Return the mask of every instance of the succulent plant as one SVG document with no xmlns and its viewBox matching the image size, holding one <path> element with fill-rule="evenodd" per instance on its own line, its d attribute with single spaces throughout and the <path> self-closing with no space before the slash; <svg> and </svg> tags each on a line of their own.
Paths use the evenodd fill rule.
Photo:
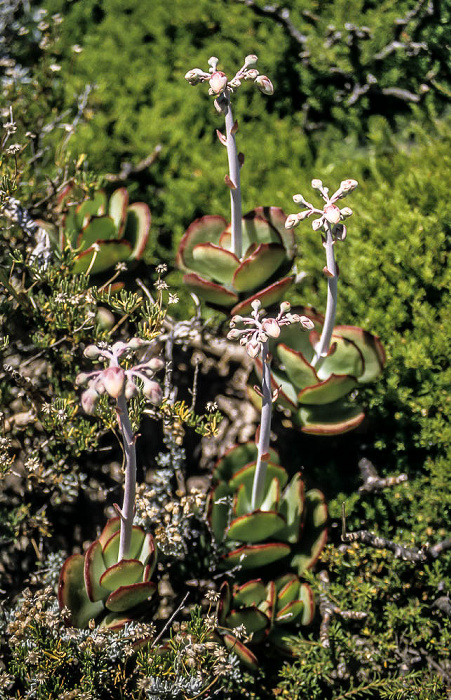
<svg viewBox="0 0 451 700">
<path fill-rule="evenodd" d="M 93 542 L 84 554 L 74 554 L 65 561 L 60 573 L 58 592 L 58 600 L 61 609 L 67 611 L 67 623 L 75 627 L 86 628 L 91 619 L 98 620 L 102 627 L 119 627 L 132 619 L 137 607 L 154 595 L 157 587 L 151 580 L 157 557 L 153 537 L 138 526 L 133 527 L 128 559 L 119 559 L 120 517 L 114 517 L 107 522 L 99 538 Z"/>
<path fill-rule="evenodd" d="M 320 435 L 332 435 L 346 432 L 358 426 L 365 417 L 364 410 L 349 395 L 356 391 L 360 386 L 373 381 L 381 374 L 385 363 L 385 353 L 378 337 L 360 328 L 352 326 L 337 326 L 333 329 L 329 351 L 321 363 L 314 366 L 313 361 L 323 322 L 324 317 L 311 309 L 297 309 L 313 321 L 315 328 L 309 332 L 299 333 L 297 328 L 290 326 L 283 327 L 278 338 L 270 341 L 270 350 L 274 357 L 271 369 L 271 380 L 273 388 L 278 390 L 278 403 L 290 411 L 303 432 Z M 262 363 L 257 357 L 256 362 L 257 373 L 262 374 Z M 261 400 L 253 394 L 253 398 L 257 404 Z"/>
<path fill-rule="evenodd" d="M 242 218 L 242 244 L 243 254 L 240 258 L 232 252 L 231 244 L 232 238 L 231 227 L 222 216 L 204 216 L 194 221 L 182 237 L 177 254 L 177 263 L 180 269 L 185 270 L 184 281 L 187 286 L 213 307 L 235 314 L 251 312 L 251 302 L 258 298 L 266 308 L 279 301 L 294 282 L 294 276 L 285 276 L 291 269 L 295 253 L 295 245 L 293 232 L 285 228 L 286 216 L 279 207 L 257 207 Z"/>
<path fill-rule="evenodd" d="M 218 624 L 223 630 L 222 639 L 227 648 L 234 651 L 243 663 L 254 670 L 258 667 L 258 658 L 247 646 L 269 641 L 283 651 L 290 651 L 290 646 L 286 639 L 287 631 L 285 626 L 294 624 L 307 625 L 312 622 L 315 610 L 313 593 L 307 583 L 301 583 L 296 573 L 289 573 L 265 584 L 262 579 L 256 579 L 231 587 L 227 581 L 222 584 L 218 606 Z M 250 641 L 241 641 L 242 631 Z"/>
<path fill-rule="evenodd" d="M 58 236 L 58 245 L 62 249 L 68 244 L 78 252 L 72 270 L 75 274 L 88 271 L 92 274 L 103 272 L 119 263 L 140 259 L 147 245 L 151 223 L 151 213 L 149 208 L 143 201 L 129 205 L 129 197 L 126 188 L 120 188 L 114 191 L 109 199 L 104 190 L 96 190 L 92 197 L 84 199 L 81 203 L 71 203 L 80 198 L 82 192 L 70 184 L 60 195 L 59 206 L 68 209 Z"/>
<path fill-rule="evenodd" d="M 226 550 L 221 563 L 224 568 L 237 567 L 238 571 L 246 571 L 268 565 L 286 558 L 288 567 L 292 567 L 299 575 L 314 564 L 326 542 L 327 534 L 326 526 L 327 510 L 323 494 L 315 488 L 306 492 L 299 472 L 290 480 L 287 472 L 280 464 L 277 452 L 270 447 L 263 492 L 263 500 L 258 508 L 252 509 L 252 490 L 256 468 L 257 446 L 252 442 L 232 447 L 216 465 L 213 476 L 216 483 L 209 497 L 209 519 L 214 537 Z"/>
</svg>

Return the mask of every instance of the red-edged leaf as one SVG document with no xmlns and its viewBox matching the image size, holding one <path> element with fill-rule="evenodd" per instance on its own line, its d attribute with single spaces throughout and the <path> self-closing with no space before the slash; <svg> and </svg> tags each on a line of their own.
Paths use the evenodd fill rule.
<svg viewBox="0 0 451 700">
<path fill-rule="evenodd" d="M 314 406 L 315 405 L 307 405 L 301 406 L 298 412 L 298 417 L 302 426 L 301 430 L 306 433 L 320 435 L 333 435 L 345 433 L 356 428 L 363 421 L 365 414 L 358 405 L 350 403 L 345 400 L 339 400 L 330 404 Z"/>
<path fill-rule="evenodd" d="M 302 615 L 304 608 L 304 603 L 300 600 L 293 600 L 285 605 L 285 606 L 279 609 L 276 615 L 276 622 L 280 624 L 289 624 L 294 622 Z"/>
<path fill-rule="evenodd" d="M 348 339 L 355 343 L 363 356 L 364 362 L 364 372 L 358 378 L 360 383 L 370 382 L 376 379 L 381 373 L 385 364 L 386 358 L 384 349 L 378 337 L 360 328 L 352 326 L 339 326 L 334 329 L 334 334 Z"/>
<path fill-rule="evenodd" d="M 252 488 L 255 475 L 256 462 L 252 462 L 238 470 L 229 481 L 229 487 L 235 491 L 243 482 L 248 491 L 253 489 Z M 273 479 L 276 478 L 279 482 L 281 489 L 284 488 L 288 480 L 288 474 L 284 468 L 278 464 L 267 462 L 267 467 L 264 490 L 266 491 Z"/>
<path fill-rule="evenodd" d="M 258 642 L 264 637 L 270 626 L 270 620 L 268 616 L 255 607 L 249 607 L 236 610 L 231 610 L 227 616 L 226 621 L 227 626 L 230 630 L 244 624 L 247 634 L 252 636 L 253 641 Z"/>
<path fill-rule="evenodd" d="M 126 212 L 129 200 L 127 188 L 123 187 L 115 190 L 112 194 L 109 201 L 108 206 L 109 215 L 113 220 L 115 224 L 117 232 L 117 237 L 120 238 L 123 236 L 125 225 Z"/>
<path fill-rule="evenodd" d="M 267 308 L 280 301 L 294 283 L 295 277 L 293 276 L 289 276 L 270 285 L 259 292 L 249 297 L 243 301 L 235 305 L 231 311 L 231 315 L 240 314 L 246 314 L 252 311 L 252 302 L 257 299 L 259 299 L 264 307 Z"/>
<path fill-rule="evenodd" d="M 193 260 L 192 269 L 205 278 L 209 278 L 223 284 L 230 284 L 234 274 L 240 263 L 239 259 L 231 252 L 217 245 L 210 243 L 203 243 L 194 247 L 192 253 Z"/>
<path fill-rule="evenodd" d="M 131 260 L 140 259 L 144 252 L 148 241 L 151 224 L 151 212 L 148 206 L 142 202 L 138 202 L 129 206 L 127 209 L 123 238 L 129 242 L 132 249 L 129 258 Z"/>
<path fill-rule="evenodd" d="M 327 522 L 328 518 L 327 507 L 324 496 L 320 490 L 313 489 L 306 492 L 305 497 L 305 509 L 306 513 L 302 537 L 298 547 L 291 561 L 292 567 L 296 569 L 299 576 L 306 570 L 312 567 L 318 558 L 327 541 Z"/>
<path fill-rule="evenodd" d="M 229 521 L 230 503 L 232 493 L 228 486 L 223 482 L 220 482 L 212 491 L 209 498 L 209 505 L 208 509 L 209 513 L 209 520 L 214 537 L 219 542 L 223 541 L 225 535 L 225 531 Z"/>
<path fill-rule="evenodd" d="M 86 272 L 89 268 L 91 274 L 97 274 L 105 271 L 115 266 L 117 262 L 125 261 L 129 258 L 131 251 L 131 246 L 129 242 L 123 239 L 119 241 L 115 240 L 107 240 L 97 241 L 100 247 L 100 251 L 96 251 L 91 247 L 77 255 L 71 271 L 75 274 L 80 274 Z M 92 261 L 95 255 L 94 264 Z"/>
<path fill-rule="evenodd" d="M 317 372 L 319 380 L 325 380 L 333 374 L 338 375 L 349 375 L 356 378 L 360 377 L 363 372 L 364 366 L 364 362 L 362 354 L 357 346 L 350 340 L 342 337 L 333 333 L 331 340 L 332 345 L 331 350 L 321 364 Z"/>
<path fill-rule="evenodd" d="M 215 244 L 219 242 L 220 235 L 224 230 L 227 224 L 226 220 L 223 217 L 207 215 L 193 221 L 184 234 L 180 242 L 176 258 L 176 264 L 181 269 L 188 270 L 192 269 L 193 262 L 192 253 L 195 246 L 200 244 L 209 242 Z"/>
<path fill-rule="evenodd" d="M 315 604 L 313 592 L 308 584 L 304 583 L 301 586 L 299 597 L 302 602 L 304 603 L 304 607 L 301 619 L 300 621 L 302 625 L 309 625 L 313 620 L 315 613 Z"/>
<path fill-rule="evenodd" d="M 285 518 L 280 515 L 275 511 L 255 511 L 255 512 L 243 515 L 233 520 L 226 532 L 226 537 L 231 540 L 254 543 L 263 541 L 270 537 L 276 536 L 278 531 L 280 531 L 286 524 Z"/>
<path fill-rule="evenodd" d="M 257 658 L 243 643 L 231 634 L 225 634 L 223 637 L 224 642 L 228 650 L 235 653 L 243 664 L 253 671 L 257 670 L 259 666 Z"/>
<path fill-rule="evenodd" d="M 228 553 L 223 559 L 224 564 L 228 567 L 240 566 L 244 570 L 255 568 L 267 565 L 285 557 L 290 553 L 290 546 L 284 543 L 264 543 L 266 544 L 249 545 L 245 545 Z"/>
<path fill-rule="evenodd" d="M 102 601 L 92 603 L 88 597 L 85 586 L 84 579 L 84 556 L 80 554 L 74 554 L 65 561 L 60 573 L 58 589 L 58 600 L 61 611 L 66 608 L 70 611 L 69 616 L 66 620 L 67 624 L 83 629 L 87 627 L 90 619 L 95 619 L 104 608 Z"/>
<path fill-rule="evenodd" d="M 297 398 L 300 404 L 319 405 L 330 404 L 342 398 L 350 393 L 357 385 L 357 381 L 354 377 L 346 375 L 338 375 L 332 374 L 329 378 L 322 382 L 312 386 L 309 386 L 300 391 Z"/>
<path fill-rule="evenodd" d="M 249 442 L 233 446 L 225 452 L 224 456 L 219 459 L 215 466 L 213 474 L 214 478 L 229 481 L 235 473 L 251 463 L 255 463 L 258 453 L 258 448 L 255 442 Z M 270 447 L 270 461 L 279 465 L 279 459 L 277 451 Z"/>
<path fill-rule="evenodd" d="M 233 595 L 233 606 L 234 608 L 242 606 L 247 607 L 253 605 L 257 606 L 262 601 L 266 599 L 266 588 L 261 579 L 256 579 L 245 582 L 243 585 L 237 587 Z"/>
<path fill-rule="evenodd" d="M 283 210 L 278 207 L 257 207 L 251 213 L 268 221 L 278 232 L 282 239 L 287 255 L 290 259 L 294 257 L 296 250 L 295 238 L 293 229 L 286 230 L 285 225 L 287 217 Z M 250 215 L 245 215 L 244 220 L 245 219 Z"/>
<path fill-rule="evenodd" d="M 319 379 L 314 368 L 309 363 L 302 353 L 294 350 L 282 343 L 277 345 L 277 353 L 280 360 L 283 364 L 284 368 L 289 380 L 294 386 L 297 391 L 309 386 L 319 383 Z M 300 334 L 303 331 L 299 330 Z"/>
<path fill-rule="evenodd" d="M 110 594 L 105 604 L 110 611 L 117 612 L 124 612 L 133 608 L 148 599 L 155 593 L 157 588 L 155 583 L 151 582 L 141 582 L 125 586 L 121 586 Z"/>
<path fill-rule="evenodd" d="M 118 516 L 109 519 L 105 525 L 99 538 L 98 539 L 103 548 L 107 542 L 115 532 L 119 531 L 121 523 L 121 518 Z"/>
<path fill-rule="evenodd" d="M 133 559 L 127 560 L 123 560 L 109 567 L 103 574 L 100 579 L 100 585 L 109 592 L 111 592 L 122 586 L 127 586 L 143 581 L 144 568 L 143 564 L 138 560 Z"/>
<path fill-rule="evenodd" d="M 241 263 L 234 273 L 233 278 L 233 287 L 239 292 L 247 292 L 260 287 L 270 279 L 280 266 L 286 256 L 285 250 L 280 244 L 274 243 L 265 244 L 261 243 L 254 252 Z"/>
<path fill-rule="evenodd" d="M 301 474 L 297 473 L 283 492 L 279 507 L 279 513 L 286 519 L 286 526 L 277 533 L 277 537 L 286 542 L 295 543 L 299 540 L 303 516 L 304 504 L 304 485 L 302 479 Z"/>
<path fill-rule="evenodd" d="M 183 279 L 184 284 L 207 302 L 216 305 L 228 308 L 238 301 L 238 295 L 222 286 L 213 282 L 206 280 L 194 273 L 184 275 Z"/>
<path fill-rule="evenodd" d="M 232 598 L 232 594 L 230 584 L 226 581 L 224 581 L 220 588 L 220 598 L 219 598 L 217 611 L 219 626 L 225 626 L 226 622 L 226 617 L 229 611 Z"/>
<path fill-rule="evenodd" d="M 93 602 L 106 598 L 106 590 L 100 586 L 100 579 L 106 569 L 105 563 L 103 557 L 101 544 L 99 540 L 95 540 L 85 553 L 84 564 L 84 579 L 86 589 L 89 599 Z"/>
</svg>

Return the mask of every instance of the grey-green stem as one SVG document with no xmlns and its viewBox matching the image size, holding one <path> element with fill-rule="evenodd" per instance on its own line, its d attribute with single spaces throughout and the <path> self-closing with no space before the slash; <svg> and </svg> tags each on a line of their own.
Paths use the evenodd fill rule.
<svg viewBox="0 0 451 700">
<path fill-rule="evenodd" d="M 238 158 L 235 135 L 233 132 L 234 122 L 230 100 L 230 94 L 227 90 L 224 94 L 225 100 L 225 115 L 226 141 L 229 169 L 229 176 L 234 188 L 230 188 L 231 206 L 232 251 L 240 260 L 242 253 L 242 210 L 241 199 L 240 176 L 240 166 Z"/>
<path fill-rule="evenodd" d="M 264 341 L 262 345 L 261 355 L 262 361 L 262 403 L 257 462 L 253 485 L 252 496 L 252 510 L 256 510 L 260 507 L 263 500 L 267 469 L 268 455 L 270 440 L 272 409 L 271 375 L 270 370 L 270 362 L 268 348 L 268 341 Z"/>
<path fill-rule="evenodd" d="M 337 269 L 334 253 L 334 244 L 331 224 L 327 223 L 325 242 L 326 256 L 326 265 L 328 272 L 333 276 L 328 276 L 328 286 L 326 312 L 325 319 L 320 339 L 317 347 L 315 356 L 312 361 L 312 366 L 319 368 L 327 355 L 329 351 L 332 333 L 334 328 L 337 303 L 337 284 L 338 280 Z"/>
<path fill-rule="evenodd" d="M 129 417 L 127 403 L 124 392 L 117 397 L 117 407 L 119 420 L 123 441 L 125 460 L 125 476 L 123 506 L 122 505 L 119 551 L 118 560 L 127 559 L 130 549 L 135 503 L 136 481 L 136 457 L 135 438 Z"/>
</svg>

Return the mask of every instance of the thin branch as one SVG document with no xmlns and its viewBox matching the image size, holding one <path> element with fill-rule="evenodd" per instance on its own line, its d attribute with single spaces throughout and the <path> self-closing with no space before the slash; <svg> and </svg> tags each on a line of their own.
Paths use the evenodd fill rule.
<svg viewBox="0 0 451 700">
<path fill-rule="evenodd" d="M 120 172 L 117 174 L 107 174 L 104 179 L 114 183 L 127 181 L 152 166 L 158 158 L 162 150 L 162 145 L 158 144 L 151 153 L 135 165 L 129 162 L 122 163 Z"/>
<path fill-rule="evenodd" d="M 277 23 L 281 25 L 289 36 L 293 39 L 295 43 L 299 44 L 304 51 L 307 40 L 307 36 L 303 34 L 295 27 L 290 18 L 290 13 L 288 9 L 279 7 L 275 5 L 266 5 L 261 7 L 255 3 L 255 0 L 239 0 L 252 9 L 255 14 L 260 16 L 273 17 Z"/>
<path fill-rule="evenodd" d="M 414 547 L 407 547 L 396 542 L 387 539 L 365 530 L 362 530 L 350 533 L 346 533 L 346 525 L 345 502 L 342 505 L 342 533 L 341 537 L 342 541 L 348 543 L 358 541 L 369 546 L 379 549 L 386 549 L 392 552 L 396 558 L 415 563 L 417 563 L 435 560 L 443 552 L 451 548 L 451 538 L 448 538 L 435 545 L 431 546 L 427 543 L 420 548 Z"/>
<path fill-rule="evenodd" d="M 320 633 L 320 643 L 323 648 L 330 648 L 329 630 L 331 621 L 333 616 L 339 616 L 344 619 L 359 620 L 363 620 L 367 618 L 367 613 L 363 611 L 353 611 L 349 610 L 343 611 L 329 599 L 327 593 L 330 583 L 328 574 L 326 570 L 322 570 L 319 574 L 319 578 L 322 584 L 322 591 L 319 595 L 319 608 L 321 616 Z"/>
<path fill-rule="evenodd" d="M 362 458 L 358 464 L 361 475 L 364 482 L 357 490 L 361 493 L 368 493 L 380 490 L 400 484 L 408 480 L 407 474 L 402 473 L 397 476 L 383 478 L 379 476 L 373 464 L 366 458 Z"/>
</svg>

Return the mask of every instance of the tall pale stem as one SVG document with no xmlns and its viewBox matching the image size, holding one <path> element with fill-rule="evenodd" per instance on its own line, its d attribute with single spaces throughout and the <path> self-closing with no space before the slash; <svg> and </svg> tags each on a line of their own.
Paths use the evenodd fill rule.
<svg viewBox="0 0 451 700">
<path fill-rule="evenodd" d="M 233 130 L 234 122 L 229 95 L 226 98 L 225 115 L 226 141 L 229 169 L 229 175 L 232 186 L 230 189 L 231 207 L 231 219 L 232 251 L 240 260 L 242 253 L 242 210 L 241 199 L 240 176 L 240 166 L 238 158 L 235 135 Z"/>
<path fill-rule="evenodd" d="M 252 491 L 252 510 L 259 508 L 263 500 L 265 483 L 267 470 L 268 454 L 270 440 L 272 409 L 271 377 L 270 370 L 270 362 L 268 350 L 268 341 L 263 343 L 261 352 L 262 360 L 262 403 L 257 462 Z"/>
<path fill-rule="evenodd" d="M 123 442 L 125 459 L 125 473 L 124 494 L 121 519 L 120 537 L 118 561 L 127 558 L 130 548 L 134 514 L 136 485 L 136 459 L 135 438 L 129 417 L 126 399 L 123 391 L 117 399 L 117 406 Z"/>
<path fill-rule="evenodd" d="M 334 245 L 331 226 L 329 223 L 327 227 L 325 244 L 326 254 L 326 265 L 327 269 L 332 276 L 328 276 L 328 286 L 327 297 L 326 314 L 321 336 L 316 351 L 315 357 L 313 358 L 312 365 L 318 369 L 329 351 L 332 333 L 334 328 L 337 303 L 337 268 L 334 255 Z"/>
</svg>

